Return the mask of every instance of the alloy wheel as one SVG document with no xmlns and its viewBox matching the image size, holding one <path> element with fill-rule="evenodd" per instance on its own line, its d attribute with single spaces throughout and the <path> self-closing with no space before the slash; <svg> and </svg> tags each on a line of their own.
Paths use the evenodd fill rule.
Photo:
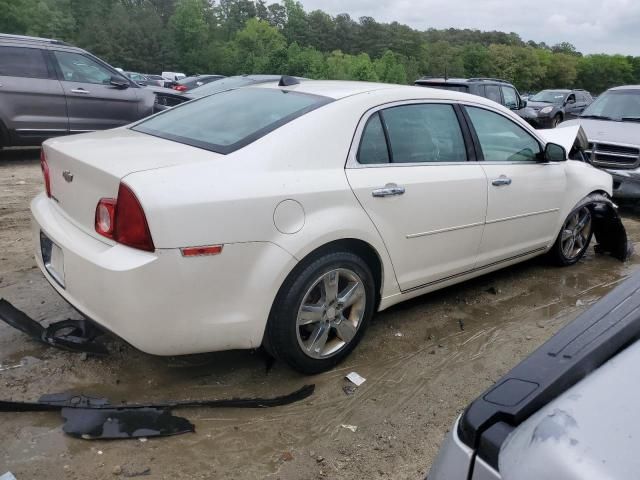
<svg viewBox="0 0 640 480">
<path fill-rule="evenodd" d="M 573 213 L 566 221 L 561 232 L 561 246 L 562 252 L 567 260 L 572 260 L 581 255 L 586 246 L 591 234 L 591 212 L 586 206 Z"/>
<path fill-rule="evenodd" d="M 338 268 L 325 273 L 315 280 L 304 296 L 297 315 L 296 328 L 298 343 L 305 354 L 316 359 L 324 359 L 335 355 L 353 340 L 361 325 L 364 317 L 366 305 L 366 292 L 362 280 L 354 271 L 344 268 Z"/>
</svg>

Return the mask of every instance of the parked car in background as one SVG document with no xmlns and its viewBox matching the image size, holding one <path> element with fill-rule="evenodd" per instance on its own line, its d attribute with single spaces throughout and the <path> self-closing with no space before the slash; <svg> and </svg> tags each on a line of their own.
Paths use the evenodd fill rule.
<svg viewBox="0 0 640 480">
<path fill-rule="evenodd" d="M 166 79 L 160 75 L 148 74 L 143 74 L 147 79 L 147 85 L 152 85 L 160 87 L 170 88 L 173 82 Z"/>
<path fill-rule="evenodd" d="M 244 75 L 227 77 L 215 81 L 215 82 L 194 88 L 184 93 L 184 96 L 188 98 L 198 98 L 221 92 L 227 90 L 252 85 L 264 83 L 278 83 L 283 76 L 280 75 L 256 74 L 258 75 Z M 300 80 L 304 80 L 304 79 L 297 77 L 291 77 Z"/>
<path fill-rule="evenodd" d="M 176 82 L 186 77 L 187 76 L 183 73 L 177 72 L 163 71 L 161 74 L 162 77 L 173 82 Z"/>
<path fill-rule="evenodd" d="M 492 101 L 457 92 L 364 82 L 303 81 L 283 76 L 277 84 L 261 82 L 197 99 L 124 128 L 44 142 L 42 159 L 46 190 L 32 202 L 36 261 L 48 281 L 70 304 L 134 346 L 152 354 L 173 355 L 263 346 L 302 373 L 316 373 L 331 368 L 355 349 L 374 313 L 393 304 L 548 252 L 559 265 L 574 265 L 584 254 L 594 234 L 601 244 L 604 221 L 614 226 L 607 209 L 592 210 L 611 193 L 611 176 L 587 164 L 566 159 L 578 129 L 565 129 L 565 137 L 552 144 L 519 117 Z M 608 234 L 627 241 L 622 225 Z M 73 182 L 65 181 L 62 171 L 77 175 Z M 199 88 L 214 87 L 226 78 Z"/>
<path fill-rule="evenodd" d="M 537 128 L 555 128 L 561 121 L 577 118 L 587 106 L 591 104 L 593 100 L 589 92 L 581 89 L 556 89 L 552 90 L 543 90 L 530 98 L 529 99 L 526 107 L 521 114 L 522 117 Z"/>
<path fill-rule="evenodd" d="M 191 77 L 187 77 L 176 82 L 172 87 L 174 89 L 181 92 L 185 92 L 190 90 L 221 79 L 226 77 L 222 75 L 196 75 Z"/>
<path fill-rule="evenodd" d="M 637 432 L 640 427 L 640 390 L 634 381 L 640 358 L 640 275 L 636 273 L 565 327 L 471 403 L 457 420 L 448 434 L 428 475 L 428 480 L 539 480 L 543 479 L 582 480 L 625 480 L 636 478 L 640 467 L 640 458 L 637 453 Z"/>
<path fill-rule="evenodd" d="M 421 86 L 462 92 L 480 96 L 494 101 L 502 105 L 520 115 L 527 103 L 520 95 L 515 87 L 510 83 L 504 80 L 489 78 L 448 78 L 424 77 L 414 82 L 415 86 Z"/>
<path fill-rule="evenodd" d="M 579 124 L 586 132 L 590 148 L 586 153 L 594 166 L 604 169 L 613 176 L 613 196 L 622 200 L 640 200 L 640 85 L 632 85 L 612 88 L 602 94 L 576 119 L 565 122 L 559 126 L 568 126 Z"/>
<path fill-rule="evenodd" d="M 132 122 L 154 113 L 157 100 L 156 94 L 152 91 L 142 87 L 97 57 L 81 49 L 57 40 L 31 37 L 0 34 L 0 146 L 39 145 L 47 138 L 74 133 L 112 128 Z"/>
<path fill-rule="evenodd" d="M 138 85 L 145 86 L 149 84 L 149 80 L 146 76 L 146 75 L 135 72 L 124 71 L 125 75 L 132 80 L 138 84 Z"/>
</svg>

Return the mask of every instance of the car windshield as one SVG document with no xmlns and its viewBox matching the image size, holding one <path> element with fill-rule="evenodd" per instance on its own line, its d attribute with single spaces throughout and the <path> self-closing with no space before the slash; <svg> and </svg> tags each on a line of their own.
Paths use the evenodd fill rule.
<svg viewBox="0 0 640 480">
<path fill-rule="evenodd" d="M 539 102 L 557 104 L 562 104 L 563 100 L 567 94 L 566 92 L 549 90 L 544 90 L 529 98 L 530 101 L 535 102 Z"/>
<path fill-rule="evenodd" d="M 258 82 L 248 77 L 228 77 L 201 86 L 190 90 L 189 94 L 198 98 L 221 92 L 226 90 L 233 89 L 252 84 Z"/>
<path fill-rule="evenodd" d="M 640 89 L 630 89 L 628 90 L 611 90 L 604 93 L 600 96 L 589 106 L 584 111 L 581 117 L 599 118 L 618 121 L 640 121 Z"/>
<path fill-rule="evenodd" d="M 331 98 L 277 89 L 255 88 L 246 88 L 227 91 L 189 102 L 143 121 L 132 127 L 133 130 L 216 152 L 224 154 L 230 153 L 249 144 L 294 119 L 330 102 Z"/>
</svg>

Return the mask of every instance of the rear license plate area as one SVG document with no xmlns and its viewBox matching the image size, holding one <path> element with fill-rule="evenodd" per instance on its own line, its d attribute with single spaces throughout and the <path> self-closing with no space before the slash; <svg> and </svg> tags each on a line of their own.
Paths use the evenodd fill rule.
<svg viewBox="0 0 640 480">
<path fill-rule="evenodd" d="M 44 267 L 51 277 L 63 288 L 65 288 L 64 258 L 62 249 L 57 245 L 44 233 L 40 231 L 40 246 Z"/>
</svg>

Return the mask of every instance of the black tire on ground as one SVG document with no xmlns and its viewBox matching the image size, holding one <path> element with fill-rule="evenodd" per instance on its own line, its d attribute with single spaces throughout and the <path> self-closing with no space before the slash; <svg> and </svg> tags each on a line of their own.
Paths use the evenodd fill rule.
<svg viewBox="0 0 640 480">
<path fill-rule="evenodd" d="M 296 370 L 304 374 L 315 374 L 331 369 L 351 353 L 363 336 L 374 312 L 376 292 L 375 280 L 370 268 L 362 258 L 348 251 L 334 251 L 325 253 L 300 263 L 287 278 L 278 292 L 270 313 L 263 343 L 267 351 L 277 358 L 284 361 Z M 326 358 L 317 353 L 315 359 L 311 347 L 303 348 L 305 341 L 310 343 L 320 324 L 330 325 L 323 320 L 302 326 L 298 325 L 298 317 L 304 300 L 309 306 L 309 300 L 314 295 L 319 295 L 313 303 L 319 305 L 332 305 L 328 311 L 324 306 L 320 307 L 322 319 L 333 318 L 334 323 L 342 315 L 336 311 L 344 312 L 343 323 L 348 321 L 355 325 L 355 333 L 350 340 L 332 352 L 330 346 L 335 345 L 339 346 L 343 341 L 339 336 L 337 326 L 329 327 Z M 334 308 L 336 304 L 322 299 L 332 296 L 326 294 L 326 284 L 321 280 L 335 271 L 339 272 L 336 282 L 338 307 Z M 348 288 L 360 284 L 357 304 L 343 309 L 339 301 L 342 293 L 346 292 Z M 359 323 L 351 319 L 359 319 Z"/>
<path fill-rule="evenodd" d="M 562 227 L 554 244 L 549 253 L 554 263 L 560 266 L 567 266 L 575 264 L 583 257 L 587 250 L 593 235 L 593 230 L 592 213 L 589 207 L 591 200 L 587 197 L 577 204 L 564 221 Z"/>
<path fill-rule="evenodd" d="M 553 118 L 552 123 L 552 128 L 556 128 L 559 123 L 561 123 L 562 119 L 561 115 L 560 114 L 556 114 Z"/>
</svg>

